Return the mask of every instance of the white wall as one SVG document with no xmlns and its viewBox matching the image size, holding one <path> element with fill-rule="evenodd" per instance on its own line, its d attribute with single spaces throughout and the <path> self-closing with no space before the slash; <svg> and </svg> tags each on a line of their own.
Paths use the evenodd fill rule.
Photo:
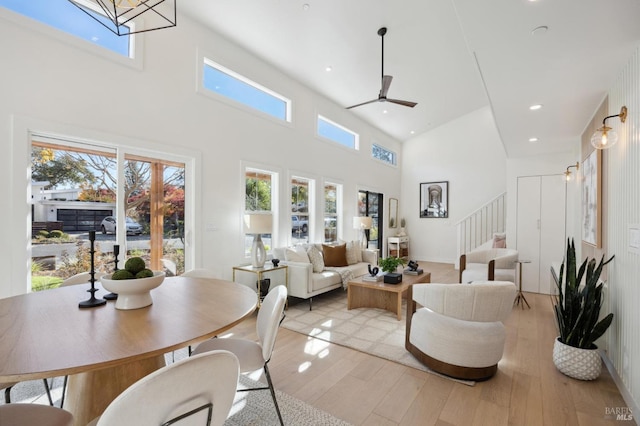
<svg viewBox="0 0 640 426">
<path fill-rule="evenodd" d="M 638 47 L 624 68 L 609 93 L 608 115 L 618 113 L 623 105 L 627 106 L 629 114 L 624 125 L 616 118 L 607 120 L 607 124 L 619 133 L 620 137 L 618 144 L 606 151 L 603 159 L 606 176 L 604 176 L 603 200 L 606 205 L 605 237 L 606 257 L 615 255 L 615 259 L 607 266 L 608 282 L 608 305 L 602 308 L 614 313 L 613 323 L 608 333 L 608 357 L 617 373 L 617 383 L 636 418 L 640 408 L 640 335 L 637 330 L 640 323 L 640 311 L 637 306 L 640 299 L 640 286 L 638 280 L 640 276 L 640 253 L 630 247 L 629 226 L 640 226 L 640 134 L 638 130 L 640 123 L 640 47 Z"/>
<path fill-rule="evenodd" d="M 457 254 L 456 235 L 456 223 L 485 203 L 506 190 L 506 154 L 495 126 L 490 107 L 484 107 L 403 143 L 402 186 L 399 217 L 407 220 L 407 233 L 410 237 L 410 258 L 438 262 L 455 263 Z M 419 186 L 421 182 L 449 181 L 449 219 L 419 218 Z"/>
<path fill-rule="evenodd" d="M 303 86 L 272 66 L 263 62 L 214 33 L 181 16 L 178 27 L 144 34 L 143 68 L 126 66 L 97 53 L 97 47 L 78 48 L 76 43 L 52 30 L 19 17 L 6 20 L 2 16 L 15 16 L 0 7 L 0 94 L 0 143 L 4 154 L 0 160 L 0 178 L 10 186 L 11 208 L 0 209 L 0 220 L 9 226 L 0 257 L 0 297 L 21 292 L 28 276 L 28 251 L 21 249 L 29 244 L 29 210 L 25 193 L 28 185 L 26 148 L 29 126 L 36 122 L 39 130 L 61 132 L 70 137 L 92 137 L 99 141 L 120 140 L 160 151 L 194 153 L 201 164 L 201 181 L 196 183 L 195 194 L 199 204 L 193 236 L 198 252 L 195 266 L 214 269 L 224 278 L 231 279 L 231 266 L 244 262 L 241 232 L 241 216 L 244 200 L 242 164 L 251 163 L 277 168 L 282 172 L 280 190 L 286 191 L 289 171 L 344 184 L 344 239 L 356 238 L 350 219 L 356 212 L 357 189 L 364 188 L 384 193 L 386 197 L 399 197 L 400 169 L 371 160 L 371 142 L 376 142 L 401 154 L 398 142 L 361 121 L 350 112 Z M 292 99 L 294 108 L 293 124 L 286 125 L 196 93 L 197 51 L 205 52 L 211 59 Z M 361 150 L 353 152 L 315 137 L 315 116 L 317 112 L 361 134 Z M 287 219 L 284 213 L 279 220 L 282 231 L 278 243 L 285 245 L 289 237 L 285 229 Z M 280 201 L 280 211 L 286 212 L 289 204 L 284 195 Z M 214 223 L 217 230 L 205 231 L 205 224 Z M 14 134 L 15 116 L 19 122 L 19 134 Z M 318 197 L 322 194 L 322 181 L 317 181 Z M 320 214 L 323 203 L 317 202 L 315 211 Z M 323 230 L 318 229 L 315 241 L 320 239 Z"/>
</svg>

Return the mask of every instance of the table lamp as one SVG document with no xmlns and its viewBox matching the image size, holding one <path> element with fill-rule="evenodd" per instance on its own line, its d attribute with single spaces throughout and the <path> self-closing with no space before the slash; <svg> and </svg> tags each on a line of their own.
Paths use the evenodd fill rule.
<svg viewBox="0 0 640 426">
<path fill-rule="evenodd" d="M 359 230 L 360 230 L 361 234 L 360 239 L 361 237 L 361 242 L 363 250 L 367 248 L 367 242 L 365 230 L 371 229 L 372 225 L 372 218 L 367 216 L 354 216 L 353 219 L 353 228 Z"/>
<path fill-rule="evenodd" d="M 244 219 L 244 226 L 245 234 L 253 234 L 254 236 L 251 253 L 252 265 L 255 268 L 263 268 L 266 258 L 266 253 L 264 245 L 261 238 L 261 234 L 270 234 L 272 231 L 272 214 L 268 213 L 254 213 L 252 214 L 245 214 Z"/>
</svg>

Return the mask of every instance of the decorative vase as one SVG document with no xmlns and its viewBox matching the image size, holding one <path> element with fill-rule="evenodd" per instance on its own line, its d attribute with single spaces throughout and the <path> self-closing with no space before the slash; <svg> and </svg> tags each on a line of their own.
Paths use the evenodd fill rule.
<svg viewBox="0 0 640 426">
<path fill-rule="evenodd" d="M 405 236 L 407 235 L 404 227 L 401 227 L 398 232 L 397 235 L 398 236 Z"/>
<path fill-rule="evenodd" d="M 556 338 L 553 350 L 553 361 L 558 370 L 564 374 L 570 377 L 581 380 L 593 380 L 599 377 L 601 372 L 602 362 L 597 347 L 593 349 L 585 349 L 573 347 L 560 342 L 559 338 Z"/>
</svg>

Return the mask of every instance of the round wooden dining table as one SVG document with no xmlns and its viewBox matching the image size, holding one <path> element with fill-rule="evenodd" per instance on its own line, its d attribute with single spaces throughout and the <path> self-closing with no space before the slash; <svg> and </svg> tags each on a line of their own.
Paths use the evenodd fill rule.
<svg viewBox="0 0 640 426">
<path fill-rule="evenodd" d="M 0 299 L 0 382 L 13 382 L 69 375 L 68 390 L 64 408 L 73 413 L 76 425 L 85 425 L 103 412 L 110 402 L 125 389 L 139 379 L 165 365 L 164 354 L 202 341 L 225 332 L 252 314 L 257 306 L 257 293 L 245 285 L 222 280 L 203 278 L 167 277 L 159 287 L 151 291 L 153 304 L 144 308 L 132 310 L 116 310 L 113 302 L 94 308 L 79 308 L 78 303 L 89 298 L 89 284 L 72 286 Z M 96 281 L 97 298 L 106 293 Z"/>
</svg>

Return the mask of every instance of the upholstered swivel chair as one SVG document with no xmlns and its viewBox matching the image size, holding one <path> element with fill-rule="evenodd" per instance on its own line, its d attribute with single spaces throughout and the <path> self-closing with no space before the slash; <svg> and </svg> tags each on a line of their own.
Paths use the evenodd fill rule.
<svg viewBox="0 0 640 426">
<path fill-rule="evenodd" d="M 89 425 L 106 426 L 130 426 L 170 424 L 174 420 L 180 426 L 201 425 L 223 425 L 231 409 L 236 391 L 239 374 L 238 358 L 228 351 L 211 351 L 195 356 L 189 357 L 162 368 L 144 377 L 129 387 L 112 402 L 98 419 L 93 421 Z M 210 415 L 210 424 L 206 419 Z"/>
<path fill-rule="evenodd" d="M 516 268 L 518 260 L 518 250 L 502 248 L 490 248 L 492 249 L 477 250 L 461 255 L 460 260 L 460 271 L 459 275 L 460 279 L 459 283 L 469 283 L 475 281 L 489 280 L 490 281 L 503 281 L 516 282 Z"/>
<path fill-rule="evenodd" d="M 213 350 L 227 350 L 233 352 L 239 358 L 241 374 L 263 369 L 268 383 L 268 387 L 264 387 L 245 389 L 241 389 L 237 391 L 270 390 L 281 426 L 284 424 L 277 401 L 268 366 L 276 339 L 279 326 L 283 318 L 285 302 L 287 297 L 287 290 L 285 286 L 279 285 L 271 289 L 261 304 L 256 323 L 258 341 L 235 338 L 219 338 L 211 339 L 198 345 L 193 352 L 194 355 Z"/>
<path fill-rule="evenodd" d="M 72 426 L 73 422 L 73 418 L 72 414 L 64 410 L 54 407 L 38 404 L 15 403 L 15 404 L 0 405 L 0 425 L 12 426 L 23 425 L 54 426 Z"/>
<path fill-rule="evenodd" d="M 407 322 L 405 348 L 421 362 L 434 371 L 456 378 L 475 380 L 484 380 L 493 376 L 497 370 L 497 365 L 502 357 L 506 335 L 505 328 L 502 322 L 508 317 L 512 310 L 517 288 L 513 283 L 501 281 L 480 281 L 469 285 L 455 284 L 416 284 L 408 288 L 407 301 Z"/>
</svg>

